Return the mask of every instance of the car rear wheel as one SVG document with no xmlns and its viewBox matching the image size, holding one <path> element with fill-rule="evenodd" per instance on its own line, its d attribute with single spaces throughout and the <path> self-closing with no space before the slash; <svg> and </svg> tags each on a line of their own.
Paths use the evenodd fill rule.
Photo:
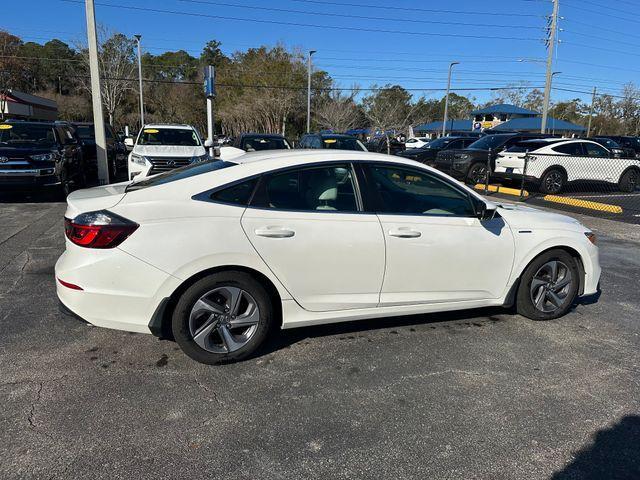
<svg viewBox="0 0 640 480">
<path fill-rule="evenodd" d="M 638 186 L 638 182 L 640 178 L 640 172 L 636 169 L 630 169 L 625 172 L 621 177 L 618 184 L 620 191 L 627 193 L 634 192 Z"/>
<path fill-rule="evenodd" d="M 251 276 L 243 272 L 220 272 L 208 276 L 196 282 L 183 293 L 175 307 L 172 319 L 172 329 L 174 337 L 181 348 L 189 357 L 201 363 L 212 364 L 244 359 L 254 353 L 265 340 L 274 323 L 273 308 L 270 298 L 265 289 Z"/>
<path fill-rule="evenodd" d="M 467 176 L 467 183 L 471 185 L 481 184 L 485 184 L 486 180 L 487 173 L 487 168 L 486 164 L 482 163 L 474 163 L 469 169 Z"/>
<path fill-rule="evenodd" d="M 561 192 L 564 187 L 566 182 L 566 178 L 564 172 L 558 169 L 551 169 L 543 174 L 540 184 L 540 189 L 542 193 L 549 194 L 556 194 Z"/>
<path fill-rule="evenodd" d="M 549 320 L 563 316 L 572 306 L 577 296 L 580 281 L 579 276 L 579 270 L 575 258 L 563 250 L 550 250 L 537 257 L 527 268 L 522 275 L 517 294 L 517 309 L 518 313 L 533 320 Z"/>
</svg>

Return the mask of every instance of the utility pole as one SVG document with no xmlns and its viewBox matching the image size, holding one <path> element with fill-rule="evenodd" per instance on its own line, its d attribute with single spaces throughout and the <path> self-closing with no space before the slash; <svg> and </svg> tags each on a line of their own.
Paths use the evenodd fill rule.
<svg viewBox="0 0 640 480">
<path fill-rule="evenodd" d="M 207 140 L 205 144 L 208 148 L 210 158 L 215 158 L 215 151 L 213 131 L 214 126 L 213 125 L 214 121 L 213 116 L 213 100 L 215 96 L 215 70 L 213 66 L 210 65 L 205 68 L 204 75 L 204 89 L 207 101 Z"/>
<path fill-rule="evenodd" d="M 88 41 L 89 61 L 91 84 L 91 92 L 93 111 L 97 159 L 98 175 L 98 180 L 101 185 L 107 184 L 109 180 L 107 157 L 105 129 L 101 93 L 101 87 L 98 56 L 98 47 L 95 16 L 94 0 L 85 0 Z"/>
<path fill-rule="evenodd" d="M 138 65 L 139 87 L 139 92 L 140 114 L 140 128 L 142 129 L 144 126 L 144 114 L 143 91 L 142 71 L 141 66 L 141 35 L 137 34 L 133 36 L 137 42 L 137 55 Z"/>
<path fill-rule="evenodd" d="M 448 111 L 449 97 L 451 81 L 452 70 L 453 66 L 459 64 L 459 62 L 451 62 L 449 66 L 448 75 L 448 80 L 445 98 L 445 105 L 443 123 L 442 134 L 443 138 L 446 134 L 446 126 L 448 118 Z"/>
<path fill-rule="evenodd" d="M 596 87 L 594 86 L 592 94 L 592 100 L 590 108 L 589 118 L 588 122 L 587 137 L 591 136 L 590 135 L 592 123 L 592 119 L 596 94 Z"/>
<path fill-rule="evenodd" d="M 544 96 L 543 113 L 541 125 L 541 133 L 546 133 L 546 129 L 549 106 L 551 91 L 552 75 L 553 57 L 555 45 L 555 40 L 557 25 L 559 5 L 559 0 L 553 0 L 553 9 L 547 42 L 547 53 L 546 78 Z"/>
<path fill-rule="evenodd" d="M 314 50 L 310 50 L 308 53 L 308 77 L 307 100 L 307 118 L 306 133 L 310 133 L 310 119 L 311 97 L 311 72 L 312 68 L 311 59 L 312 55 L 317 52 Z"/>
</svg>

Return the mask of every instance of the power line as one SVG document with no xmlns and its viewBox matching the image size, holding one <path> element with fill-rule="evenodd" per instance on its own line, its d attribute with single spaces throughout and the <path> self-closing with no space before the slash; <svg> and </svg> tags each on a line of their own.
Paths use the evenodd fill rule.
<svg viewBox="0 0 640 480">
<path fill-rule="evenodd" d="M 627 52 L 609 48 L 592 46 L 592 45 L 585 44 L 569 41 L 562 41 L 561 44 L 567 44 L 584 48 L 603 51 L 616 53 L 622 55 L 635 56 L 640 57 L 640 53 Z"/>
<path fill-rule="evenodd" d="M 614 39 L 610 37 L 604 37 L 591 34 L 588 34 L 571 30 L 561 30 L 565 33 L 568 33 L 574 35 L 585 37 L 592 39 L 605 41 L 622 45 L 628 45 L 633 47 L 640 48 L 640 44 L 636 43 L 627 42 Z"/>
<path fill-rule="evenodd" d="M 630 18 L 603 12 L 603 11 L 596 10 L 585 8 L 581 6 L 577 6 L 570 4 L 564 6 L 568 7 L 566 8 L 574 9 L 579 11 L 593 13 L 599 16 L 603 16 L 613 18 L 624 21 L 634 23 L 640 24 L 640 21 L 636 20 Z M 632 12 L 624 11 L 628 15 Z M 585 0 L 579 0 L 582 2 Z"/>
<path fill-rule="evenodd" d="M 353 14 L 343 14 L 331 12 L 328 13 L 324 12 L 289 9 L 270 7 L 243 5 L 207 0 L 178 0 L 187 3 L 223 6 L 237 8 L 284 13 L 289 13 L 339 18 L 384 21 L 392 21 L 405 23 L 432 24 L 482 27 L 493 28 L 507 28 L 530 29 L 542 30 L 542 26 L 518 25 L 490 24 L 461 22 L 439 21 L 429 19 L 425 20 L 418 20 L 405 18 L 401 19 L 397 18 L 381 17 L 369 16 Z"/>
<path fill-rule="evenodd" d="M 607 28 L 600 25 L 596 25 L 580 21 L 575 20 L 572 18 L 567 19 L 563 19 L 563 22 L 567 22 L 578 25 L 584 26 L 595 30 L 596 31 L 604 31 L 614 33 L 619 35 L 621 31 L 613 29 Z M 625 32 L 625 37 L 631 37 L 640 39 L 640 35 L 635 35 L 631 33 Z M 572 32 L 575 33 L 577 32 Z"/>
<path fill-rule="evenodd" d="M 421 7 L 412 9 L 417 12 L 442 13 L 449 14 L 474 15 L 495 16 L 520 17 L 544 17 L 542 15 L 507 12 L 470 11 L 449 10 L 435 9 L 427 9 Z M 338 2 L 315 0 L 292 0 L 290 1 L 301 3 L 327 5 L 333 6 L 362 8 L 375 9 L 381 9 L 387 11 L 392 10 L 398 6 L 394 5 L 383 5 L 361 4 Z"/>
<path fill-rule="evenodd" d="M 367 28 L 347 26 L 340 26 L 319 24 L 292 22 L 262 19 L 251 19 L 208 14 L 159 9 L 126 5 L 116 5 L 96 2 L 95 5 L 112 8 L 124 9 L 129 10 L 194 17 L 199 18 L 209 18 L 233 21 L 277 25 L 307 27 L 324 29 L 343 30 L 367 32 L 436 37 L 463 38 L 490 40 L 535 41 L 539 41 L 541 38 L 496 36 L 457 34 L 409 31 Z M 79 0 L 58 0 L 67 3 L 84 4 Z"/>
</svg>

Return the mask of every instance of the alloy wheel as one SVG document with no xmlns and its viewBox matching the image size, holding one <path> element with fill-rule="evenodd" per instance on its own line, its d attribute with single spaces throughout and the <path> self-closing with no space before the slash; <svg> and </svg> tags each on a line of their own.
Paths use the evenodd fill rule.
<svg viewBox="0 0 640 480">
<path fill-rule="evenodd" d="M 486 165 L 479 164 L 471 168 L 469 175 L 472 184 L 483 184 L 486 182 L 487 170 Z"/>
<path fill-rule="evenodd" d="M 562 308 L 570 299 L 570 294 L 573 280 L 571 271 L 566 264 L 558 260 L 551 260 L 540 267 L 534 276 L 531 282 L 530 291 L 531 300 L 536 309 L 544 313 L 552 313 Z"/>
<path fill-rule="evenodd" d="M 559 192 L 561 190 L 563 181 L 563 177 L 561 173 L 556 171 L 553 171 L 548 174 L 545 179 L 545 187 L 548 192 L 555 193 Z"/>
<path fill-rule="evenodd" d="M 240 349 L 248 343 L 256 332 L 260 319 L 260 313 L 258 305 L 254 298 L 246 291 L 240 288 L 232 286 L 222 286 L 208 292 L 201 296 L 195 303 L 191 310 L 189 318 L 189 331 L 194 342 L 204 350 L 214 353 L 230 353 Z"/>
</svg>

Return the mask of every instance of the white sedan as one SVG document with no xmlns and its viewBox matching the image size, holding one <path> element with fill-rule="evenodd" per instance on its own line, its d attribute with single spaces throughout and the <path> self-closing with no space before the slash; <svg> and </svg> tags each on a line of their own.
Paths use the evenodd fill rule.
<svg viewBox="0 0 640 480">
<path fill-rule="evenodd" d="M 73 192 L 69 197 L 65 221 L 66 250 L 55 265 L 57 295 L 67 309 L 96 326 L 173 336 L 186 354 L 198 361 L 209 364 L 245 358 L 255 352 L 271 330 L 352 320 L 516 304 L 518 313 L 535 320 L 555 319 L 568 311 L 578 296 L 596 294 L 600 271 L 595 235 L 574 219 L 525 207 L 497 206 L 440 172 L 413 161 L 385 155 L 353 151 L 293 150 L 248 153 L 231 161 L 213 161 L 195 164 L 130 184 L 117 184 Z"/>
<path fill-rule="evenodd" d="M 421 148 L 428 144 L 432 139 L 425 137 L 414 137 L 406 140 L 405 145 L 406 149 Z"/>
</svg>

